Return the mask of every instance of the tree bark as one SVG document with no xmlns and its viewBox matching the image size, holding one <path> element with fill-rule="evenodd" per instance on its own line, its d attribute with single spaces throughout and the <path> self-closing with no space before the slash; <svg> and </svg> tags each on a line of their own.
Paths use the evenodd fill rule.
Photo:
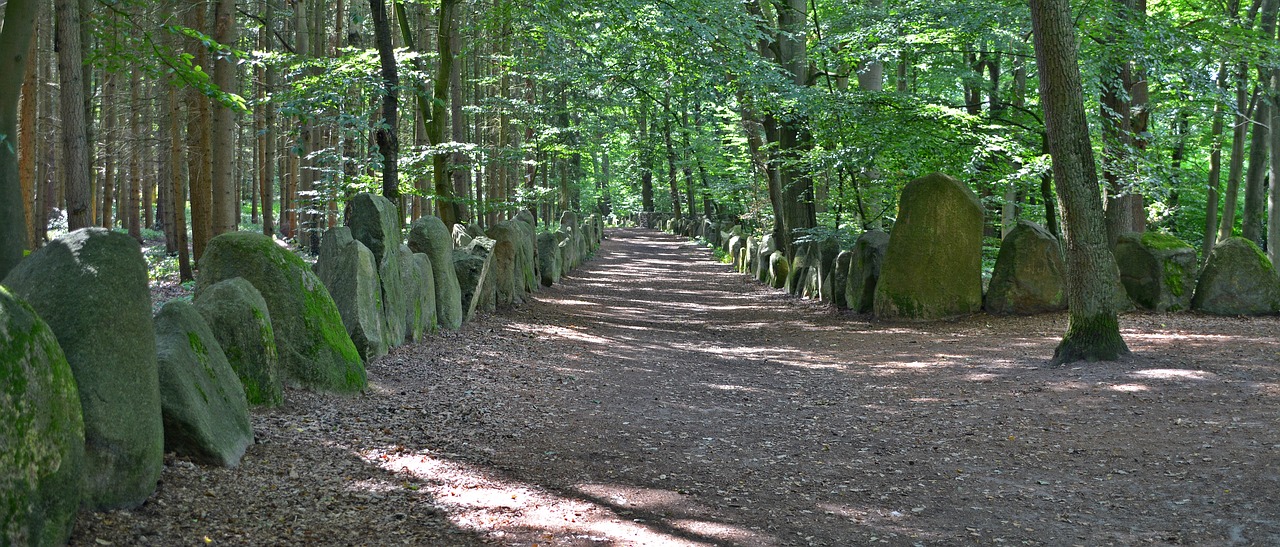
<svg viewBox="0 0 1280 547">
<path fill-rule="evenodd" d="M 1264 247 L 1263 228 L 1266 217 L 1266 178 L 1268 155 L 1268 138 L 1271 107 L 1264 100 L 1260 100 L 1249 124 L 1252 129 L 1248 170 L 1245 180 L 1245 202 L 1242 214 L 1242 236 L 1258 244 L 1260 248 Z"/>
<path fill-rule="evenodd" d="M 1107 242 L 1107 233 L 1087 120 L 1084 113 L 1081 77 L 1077 63 L 1078 49 L 1069 0 L 1030 0 L 1036 56 L 1041 75 L 1039 84 L 1049 148 L 1066 228 L 1067 294 L 1070 310 L 1068 331 L 1055 351 L 1052 363 L 1058 365 L 1081 360 L 1113 360 L 1130 352 L 1120 334 L 1113 290 L 1118 284 L 1118 269 Z"/>
<path fill-rule="evenodd" d="M 1208 175 L 1207 193 L 1205 210 L 1206 214 L 1204 233 L 1201 250 L 1203 261 L 1207 259 L 1215 244 L 1218 225 L 1218 217 L 1220 196 L 1219 192 L 1222 168 L 1221 137 L 1225 127 L 1225 108 L 1220 102 L 1214 105 L 1213 120 L 1210 132 L 1210 169 Z M 1217 77 L 1220 89 L 1225 92 L 1227 73 L 1227 64 L 1223 61 L 1219 66 Z"/>
<path fill-rule="evenodd" d="M 69 230 L 74 230 L 90 226 L 92 222 L 91 212 L 90 165 L 84 101 L 84 65 L 82 55 L 80 6 L 77 0 L 57 0 L 55 3 L 57 46 L 60 87 L 60 106 L 62 121 L 63 170 Z"/>
<path fill-rule="evenodd" d="M 237 110 L 220 102 L 213 106 L 212 149 L 212 236 L 236 231 L 239 202 L 235 181 Z M 212 38 L 224 47 L 234 47 L 237 37 L 234 0 L 217 0 L 215 4 Z M 213 83 L 224 93 L 235 93 L 239 92 L 235 59 L 229 54 L 224 54 L 213 60 Z"/>
<path fill-rule="evenodd" d="M 142 145 L 141 140 L 143 131 L 141 117 L 141 92 L 142 82 L 140 76 L 140 71 L 133 71 L 130 80 L 130 98 L 129 125 L 132 136 L 129 154 L 129 168 L 127 209 L 124 217 L 127 221 L 127 229 L 130 236 L 142 243 L 141 228 L 142 182 L 143 184 L 141 155 Z"/>
<path fill-rule="evenodd" d="M 383 158 L 382 183 L 382 193 L 385 198 L 394 202 L 399 200 L 398 161 L 399 142 L 397 137 L 398 131 L 399 80 L 395 57 L 389 20 L 385 0 L 370 0 L 370 5 L 374 27 L 375 40 L 379 55 L 383 83 L 382 122 L 375 132 L 379 151 Z"/>
<path fill-rule="evenodd" d="M 5 8 L 3 25 L 0 29 L 0 144 L 0 234 L 0 280 L 22 260 L 29 234 L 24 214 L 21 184 L 18 177 L 16 147 L 11 144 L 16 138 L 19 93 L 23 82 L 35 24 L 35 19 L 40 3 L 33 0 L 9 0 Z"/>
<path fill-rule="evenodd" d="M 456 31 L 456 9 L 459 0 L 442 0 L 439 10 L 438 37 L 438 64 L 433 96 L 431 128 L 429 138 L 433 146 L 439 147 L 445 140 L 449 122 L 448 109 L 450 82 L 454 69 L 454 53 L 452 47 L 452 36 Z M 454 193 L 449 175 L 449 153 L 437 151 L 433 158 L 433 175 L 437 216 L 450 228 L 461 219 L 460 205 Z"/>
<path fill-rule="evenodd" d="M 21 92 L 17 146 L 18 160 L 18 178 L 20 182 L 24 223 L 27 227 L 26 245 L 28 249 L 36 249 L 40 242 L 36 227 L 34 209 L 37 147 L 36 140 L 39 98 L 37 61 L 38 23 L 31 34 L 29 49 L 26 58 L 26 71 L 21 88 Z"/>
<path fill-rule="evenodd" d="M 212 191 L 211 112 L 208 98 L 197 90 L 189 88 L 184 91 L 187 110 L 187 159 L 190 197 L 192 248 L 192 260 L 198 262 L 213 234 L 212 215 L 213 204 Z M 182 23 L 189 28 L 204 29 L 207 3 L 203 0 L 196 0 L 187 4 Z M 191 63 L 208 71 L 207 50 L 199 41 L 188 40 L 187 53 L 193 56 Z"/>
</svg>

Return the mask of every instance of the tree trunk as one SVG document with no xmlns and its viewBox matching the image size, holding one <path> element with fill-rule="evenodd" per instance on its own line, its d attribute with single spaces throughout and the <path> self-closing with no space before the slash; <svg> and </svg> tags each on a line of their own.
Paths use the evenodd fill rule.
<svg viewBox="0 0 1280 547">
<path fill-rule="evenodd" d="M 37 60 L 38 24 L 36 24 L 30 39 L 30 46 L 26 55 L 26 70 L 21 89 L 17 146 L 18 160 L 18 178 L 20 182 L 24 223 L 27 228 L 26 244 L 28 249 L 35 249 L 40 244 L 36 227 L 34 207 L 36 173 L 38 104 L 39 98 Z"/>
<path fill-rule="evenodd" d="M 1055 351 L 1052 363 L 1058 365 L 1081 360 L 1113 360 L 1130 352 L 1120 334 L 1113 290 L 1117 286 L 1118 269 L 1107 242 L 1107 233 L 1088 127 L 1083 106 L 1083 91 L 1079 69 L 1075 29 L 1068 0 L 1031 0 L 1031 12 L 1037 61 L 1040 69 L 1040 91 L 1054 175 L 1062 205 L 1066 231 L 1067 294 L 1070 310 L 1068 331 Z"/>
<path fill-rule="evenodd" d="M 1225 108 L 1220 102 L 1214 105 L 1213 120 L 1210 133 L 1210 169 L 1208 174 L 1207 193 L 1205 210 L 1206 216 L 1204 233 L 1201 250 L 1203 261 L 1207 259 L 1215 244 L 1218 225 L 1218 217 L 1220 197 L 1219 192 L 1221 176 L 1221 138 L 1225 125 Z M 1227 73 L 1227 66 L 1224 61 L 1219 67 L 1217 75 L 1217 81 L 1221 90 L 1225 92 Z"/>
<path fill-rule="evenodd" d="M 1268 156 L 1268 125 L 1272 109 L 1265 100 L 1259 100 L 1249 125 L 1252 129 L 1248 169 L 1245 181 L 1245 203 L 1242 215 L 1242 235 L 1264 248 L 1263 227 L 1266 216 L 1266 176 Z"/>
<path fill-rule="evenodd" d="M 90 226 L 93 220 L 91 216 L 90 164 L 84 102 L 84 66 L 82 58 L 80 7 L 77 0 L 57 0 L 55 4 L 57 44 L 60 90 L 60 106 L 62 121 L 63 170 L 69 230 L 74 230 Z M 21 76 L 22 69 L 14 72 Z"/>
<path fill-rule="evenodd" d="M 1245 141 L 1248 135 L 1248 106 L 1246 76 L 1248 66 L 1242 64 L 1238 69 L 1238 74 L 1236 84 L 1236 97 L 1237 105 L 1233 129 L 1232 148 L 1229 163 L 1227 186 L 1218 235 L 1220 241 L 1232 236 L 1234 232 L 1236 208 L 1238 202 L 1240 185 L 1243 177 L 1245 153 Z"/>
<path fill-rule="evenodd" d="M 213 106 L 212 149 L 212 235 L 236 231 L 239 201 L 235 186 L 237 111 L 220 102 Z M 237 36 L 234 0 L 216 0 L 215 7 L 212 37 L 225 47 L 235 47 Z M 213 61 L 213 83 L 224 93 L 238 93 L 236 59 L 228 55 Z"/>
<path fill-rule="evenodd" d="M 3 25 L 0 29 L 0 136 L 6 141 L 13 140 L 17 130 L 18 106 L 19 95 L 27 65 L 27 56 L 30 52 L 36 17 L 40 3 L 33 0 L 9 0 L 5 8 Z M 21 183 L 19 179 L 15 146 L 0 146 L 0 280 L 23 259 L 23 252 L 29 237 L 24 211 Z"/>
<path fill-rule="evenodd" d="M 442 0 L 439 10 L 438 43 L 438 68 L 434 85 L 434 99 L 432 107 L 432 122 L 429 137 L 433 146 L 440 146 L 445 140 L 449 122 L 448 115 L 449 85 L 454 69 L 454 53 L 452 49 L 452 36 L 456 31 L 456 11 L 459 0 Z M 450 228 L 461 219 L 460 205 L 454 193 L 449 175 L 449 153 L 437 151 L 433 158 L 433 174 L 437 216 Z"/>
<path fill-rule="evenodd" d="M 374 26 L 375 40 L 379 55 L 383 83 L 382 124 L 377 128 L 376 136 L 379 152 L 383 158 L 382 185 L 382 195 L 389 200 L 397 201 L 400 196 L 398 185 L 398 127 L 399 81 L 388 15 L 384 0 L 369 0 Z"/>
<path fill-rule="evenodd" d="M 142 173 L 141 151 L 142 147 L 141 139 L 143 131 L 140 110 L 141 94 L 140 90 L 142 85 L 139 71 L 132 71 L 130 82 L 130 98 L 129 125 L 132 136 L 129 152 L 129 170 L 127 211 L 124 216 L 127 220 L 127 229 L 130 236 L 141 243 L 142 239 L 141 230 Z"/>
</svg>

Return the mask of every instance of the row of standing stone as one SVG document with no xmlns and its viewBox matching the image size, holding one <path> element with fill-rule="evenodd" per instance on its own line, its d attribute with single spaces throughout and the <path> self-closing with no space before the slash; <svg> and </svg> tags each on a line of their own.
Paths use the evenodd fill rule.
<svg viewBox="0 0 1280 547">
<path fill-rule="evenodd" d="M 1067 309 L 1065 285 L 1068 274 L 1058 240 L 1042 226 L 1022 220 L 1004 238 L 984 294 L 982 276 L 983 209 L 976 195 L 964 184 L 946 175 L 935 173 L 910 182 L 901 193 L 899 214 L 890 233 L 871 229 L 858 237 L 852 249 L 841 249 L 834 238 L 797 242 L 794 259 L 789 261 L 772 236 L 746 236 L 734 223 L 705 220 L 666 221 L 666 231 L 705 239 L 732 256 L 736 270 L 797 296 L 820 299 L 845 309 L 889 319 L 922 320 L 944 319 L 980 312 L 1026 315 Z M 1113 290 L 1117 310 L 1196 311 L 1219 315 L 1259 315 L 1280 313 L 1280 275 L 1256 243 L 1236 236 L 1217 243 L 1201 269 L 1194 247 L 1167 234 L 1149 233 L 1120 235 L 1113 249 L 1118 267 Z"/>
<path fill-rule="evenodd" d="M 280 405 L 286 386 L 352 394 L 366 388 L 365 362 L 400 344 L 420 340 L 438 328 L 457 329 L 478 310 L 516 304 L 541 284 L 548 287 L 600 246 L 604 228 L 595 214 L 580 223 L 573 212 L 565 212 L 558 231 L 538 233 L 528 212 L 481 232 L 471 227 L 450 232 L 437 217 L 422 217 L 410 225 L 406 241 L 394 205 L 379 196 L 363 194 L 348 201 L 344 227 L 328 230 L 314 267 L 269 237 L 240 231 L 214 237 L 201 260 L 194 299 L 167 301 L 153 316 L 145 264 L 139 244 L 127 235 L 96 228 L 73 231 L 30 255 L 4 279 L 0 291 L 0 474 L 0 545 L 53 545 L 67 542 L 78 509 L 105 510 L 138 506 L 154 492 L 167 450 L 207 465 L 236 466 L 253 439 L 248 407 Z"/>
</svg>

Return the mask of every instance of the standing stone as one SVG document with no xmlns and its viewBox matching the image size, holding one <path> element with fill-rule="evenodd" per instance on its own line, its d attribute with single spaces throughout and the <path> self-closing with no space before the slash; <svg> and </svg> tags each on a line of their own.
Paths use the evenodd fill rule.
<svg viewBox="0 0 1280 547">
<path fill-rule="evenodd" d="M 466 249 L 458 249 L 454 251 L 453 263 L 461 291 L 463 310 L 465 319 L 469 321 L 473 319 L 476 311 L 484 309 L 483 303 L 486 299 L 486 293 L 494 291 L 490 280 L 493 276 L 490 272 L 491 267 L 490 254 L 481 242 L 474 242 Z"/>
<path fill-rule="evenodd" d="M 790 277 L 790 266 L 784 253 L 779 250 L 775 250 L 770 256 L 768 261 L 769 282 L 770 286 L 776 289 L 782 289 L 786 287 L 787 281 Z"/>
<path fill-rule="evenodd" d="M 849 269 L 854 256 L 854 252 L 850 250 L 845 250 L 840 252 L 837 256 L 832 276 L 832 302 L 838 309 L 848 309 L 847 293 Z"/>
<path fill-rule="evenodd" d="M 752 274 L 759 282 L 770 283 L 770 258 L 774 252 L 778 250 L 773 234 L 766 234 L 763 238 L 757 251 L 756 262 L 756 268 Z"/>
<path fill-rule="evenodd" d="M 244 390 L 212 332 L 194 306 L 185 301 L 173 300 L 162 306 L 154 319 L 157 348 L 165 450 L 203 463 L 224 467 L 235 467 L 254 438 Z"/>
<path fill-rule="evenodd" d="M 981 310 L 982 302 L 981 258 L 983 227 L 982 207 L 976 195 L 964 184 L 942 173 L 934 173 L 907 183 L 902 192 L 897 220 L 892 229 L 874 299 L 874 313 L 879 319 L 936 320 L 974 313 Z"/>
<path fill-rule="evenodd" d="M 518 280 L 526 293 L 531 293 L 537 290 L 539 285 L 538 270 L 537 235 L 535 227 L 531 224 L 517 219 L 511 224 L 521 235 L 521 239 L 517 248 Z"/>
<path fill-rule="evenodd" d="M 542 232 L 537 235 L 540 282 L 544 286 L 549 287 L 559 282 L 561 271 L 559 244 L 556 234 L 549 232 Z"/>
<path fill-rule="evenodd" d="M 214 284 L 203 291 L 193 299 L 193 303 L 218 341 L 231 367 L 237 375 L 244 389 L 247 402 L 252 405 L 277 406 L 283 402 L 283 391 L 280 378 L 278 352 L 267 303 L 257 289 L 245 279 L 237 277 Z"/>
<path fill-rule="evenodd" d="M 388 348 L 403 344 L 408 336 L 405 319 L 408 315 L 409 300 L 405 295 L 402 279 L 399 248 L 401 244 L 401 220 L 395 205 L 382 196 L 366 193 L 361 193 L 348 200 L 344 213 L 345 223 L 351 230 L 351 237 L 367 246 L 377 266 L 384 314 L 383 333 L 385 343 Z"/>
<path fill-rule="evenodd" d="M 0 286 L 0 379 L 0 458 L 0 545 L 63 545 L 69 540 L 81 500 L 81 485 L 84 461 L 85 436 L 81 405 L 73 373 L 53 332 L 31 307 Z"/>
<path fill-rule="evenodd" d="M 797 243 L 795 257 L 791 264 L 786 286 L 787 291 L 795 296 L 831 301 L 830 294 L 830 277 L 839 249 L 837 240 L 833 238 L 825 238 L 820 240 L 811 240 Z M 829 290 L 824 292 L 822 287 L 825 279 Z"/>
<path fill-rule="evenodd" d="M 1191 304 L 1193 309 L 1216 315 L 1262 315 L 1280 312 L 1280 276 L 1264 252 L 1250 240 L 1240 237 L 1232 237 L 1215 245 L 1200 276 Z"/>
<path fill-rule="evenodd" d="M 727 245 L 727 252 L 732 260 L 732 266 L 735 271 L 741 271 L 744 266 L 741 259 L 742 252 L 746 245 L 746 238 L 739 234 L 734 234 L 730 239 Z"/>
<path fill-rule="evenodd" d="M 1194 283 L 1198 267 L 1196 250 L 1188 244 L 1172 236 L 1155 232 L 1146 232 L 1141 234 L 1134 233 L 1122 234 L 1115 245 L 1114 252 L 1123 285 L 1128 296 L 1136 306 L 1155 311 L 1176 311 L 1190 309 Z"/>
<path fill-rule="evenodd" d="M 530 245 L 531 240 L 527 231 L 527 225 L 518 221 L 509 220 L 498 222 L 487 231 L 486 236 L 498 242 L 495 248 L 495 260 L 499 261 L 497 267 L 499 303 L 504 305 L 523 304 L 523 295 L 531 290 L 530 285 L 536 285 L 535 249 Z M 510 264 L 506 264 L 508 251 Z M 509 272 L 510 278 L 505 279 Z"/>
<path fill-rule="evenodd" d="M 409 229 L 408 245 L 413 252 L 426 254 L 432 266 L 436 294 L 437 320 L 440 327 L 451 330 L 456 330 L 461 327 L 464 316 L 461 301 L 461 294 L 455 268 L 451 267 L 454 261 L 453 250 L 453 242 L 449 230 L 438 217 L 426 215 L 413 222 Z"/>
<path fill-rule="evenodd" d="M 388 349 L 387 336 L 384 331 L 386 323 L 381 284 L 374 256 L 363 242 L 353 239 L 350 227 L 337 227 L 327 230 L 322 240 L 318 259 L 313 269 L 328 290 L 339 311 L 343 324 L 360 354 L 366 362 L 387 353 Z"/>
<path fill-rule="evenodd" d="M 880 230 L 872 230 L 862 233 L 855 243 L 849 267 L 845 290 L 845 298 L 848 308 L 857 313 L 868 313 L 872 311 L 876 286 L 878 282 L 884 254 L 889 244 L 889 234 Z"/>
<path fill-rule="evenodd" d="M 127 235 L 89 227 L 61 236 L 21 261 L 3 282 L 15 296 L 24 300 L 47 322 L 63 351 L 77 383 L 84 417 L 85 454 L 83 503 L 86 508 L 100 510 L 134 507 L 146 500 L 155 489 L 163 465 L 163 439 L 155 343 L 146 266 L 138 243 Z"/>
<path fill-rule="evenodd" d="M 358 392 L 366 387 L 366 374 L 359 354 L 346 331 L 337 308 L 327 289 L 303 260 L 264 235 L 247 232 L 231 232 L 212 238 L 201 261 L 196 286 L 197 298 L 215 283 L 241 276 L 255 287 L 267 303 L 281 367 L 288 377 L 299 385 L 313 389 L 343 392 Z"/>
<path fill-rule="evenodd" d="M 528 209 L 522 209 L 516 214 L 515 219 L 522 222 L 531 227 L 536 229 L 537 225 L 537 221 L 533 214 Z"/>
<path fill-rule="evenodd" d="M 759 258 L 759 240 L 754 236 L 749 236 L 744 247 L 744 256 L 741 267 L 740 272 L 745 274 L 754 276 Z"/>
<path fill-rule="evenodd" d="M 1033 314 L 1064 310 L 1067 306 L 1065 291 L 1065 268 L 1063 258 L 1057 239 L 1041 226 L 1021 219 L 1010 231 L 1002 241 L 984 303 L 986 311 L 993 314 Z"/>
<path fill-rule="evenodd" d="M 576 267 L 577 259 L 577 251 L 576 247 L 573 243 L 572 231 L 561 228 L 556 234 L 558 242 L 561 266 L 561 273 L 562 277 Z"/>
<path fill-rule="evenodd" d="M 405 309 L 406 313 L 405 322 L 408 341 L 418 341 L 424 339 L 426 335 L 436 330 L 437 324 L 433 268 L 427 255 L 420 253 L 413 253 L 406 244 L 399 247 L 403 291 L 407 302 Z"/>
</svg>

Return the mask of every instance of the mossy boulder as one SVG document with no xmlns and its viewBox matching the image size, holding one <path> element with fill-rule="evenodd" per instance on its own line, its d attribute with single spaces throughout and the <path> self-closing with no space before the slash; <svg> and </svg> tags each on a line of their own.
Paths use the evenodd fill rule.
<svg viewBox="0 0 1280 547">
<path fill-rule="evenodd" d="M 881 230 L 870 230 L 860 235 L 855 242 L 844 287 L 846 304 L 849 309 L 858 313 L 868 313 L 873 311 L 875 291 L 880 275 L 883 258 L 889 242 L 889 234 Z"/>
<path fill-rule="evenodd" d="M 1172 236 L 1155 232 L 1147 232 L 1142 234 L 1130 233 L 1120 235 L 1114 248 L 1114 254 L 1120 273 L 1121 281 L 1129 297 L 1136 306 L 1155 311 L 1176 311 L 1190 309 L 1198 266 L 1196 250 L 1188 244 Z"/>
<path fill-rule="evenodd" d="M 75 378 L 53 332 L 31 307 L 0 286 L 0 418 L 0 498 L 0 545 L 48 546 L 65 544 L 70 536 L 80 504 L 85 444 L 84 422 Z"/>
<path fill-rule="evenodd" d="M 525 294 L 531 290 L 530 284 L 536 279 L 535 250 L 531 245 L 527 225 L 519 221 L 508 220 L 497 223 L 486 232 L 486 236 L 496 241 L 494 252 L 497 279 L 498 305 L 513 305 L 523 303 Z"/>
<path fill-rule="evenodd" d="M 562 277 L 568 273 L 576 267 L 578 263 L 578 248 L 574 241 L 572 231 L 563 227 L 555 233 L 558 241 L 558 247 L 560 256 L 561 270 Z"/>
<path fill-rule="evenodd" d="M 736 234 L 731 237 L 726 247 L 727 253 L 732 259 L 732 266 L 735 271 L 741 271 L 744 266 L 742 262 L 743 251 L 746 246 L 746 238 L 740 234 Z"/>
<path fill-rule="evenodd" d="M 402 283 L 407 302 L 405 319 L 407 335 L 410 341 L 418 341 L 424 339 L 426 335 L 436 330 L 438 325 L 435 298 L 433 267 L 427 255 L 423 253 L 413 253 L 406 244 L 399 247 Z"/>
<path fill-rule="evenodd" d="M 744 256 L 739 271 L 744 274 L 754 276 L 756 271 L 759 258 L 760 239 L 755 236 L 749 236 L 746 241 L 743 251 Z"/>
<path fill-rule="evenodd" d="M 349 227 L 336 227 L 326 231 L 322 240 L 317 262 L 312 268 L 328 290 L 337 307 L 344 326 L 357 350 L 366 362 L 387 353 L 389 336 L 384 332 L 387 324 L 380 278 L 374 255 L 365 244 L 353 238 Z"/>
<path fill-rule="evenodd" d="M 1280 312 L 1280 276 L 1264 252 L 1253 241 L 1240 237 L 1232 237 L 1215 245 L 1199 278 L 1191 304 L 1192 309 L 1216 315 L 1262 315 Z"/>
<path fill-rule="evenodd" d="M 451 330 L 455 330 L 461 327 L 464 317 L 461 301 L 461 293 L 455 269 L 451 267 L 453 263 L 453 241 L 448 228 L 438 217 L 428 215 L 419 218 L 409 226 L 408 245 L 413 252 L 426 254 L 433 267 L 432 271 L 436 294 L 437 320 L 440 327 Z"/>
<path fill-rule="evenodd" d="M 768 284 L 775 289 L 782 289 L 786 287 L 790 274 L 790 265 L 784 253 L 779 250 L 775 250 L 769 257 L 768 262 Z"/>
<path fill-rule="evenodd" d="M 482 240 L 475 240 L 467 248 L 454 250 L 453 264 L 461 290 L 464 318 L 469 321 L 474 318 L 476 311 L 492 311 L 492 305 L 496 299 L 495 276 L 492 272 L 491 252 L 484 242 L 494 242 L 486 238 Z"/>
<path fill-rule="evenodd" d="M 251 405 L 276 406 L 284 402 L 278 353 L 268 307 L 260 292 L 247 280 L 237 277 L 214 284 L 201 292 L 192 301 L 221 347 L 231 367 L 241 382 L 247 402 Z"/>
<path fill-rule="evenodd" d="M 786 288 L 791 295 L 831 302 L 829 291 L 830 278 L 839 250 L 838 242 L 833 238 L 809 239 L 795 244 L 795 256 L 791 263 Z M 828 289 L 824 292 L 824 279 Z"/>
<path fill-rule="evenodd" d="M 240 381 L 228 362 L 218 341 L 194 306 L 186 301 L 174 300 L 163 305 L 154 318 L 156 337 L 165 449 L 201 463 L 224 467 L 235 467 L 254 438 L 248 414 L 248 404 Z"/>
<path fill-rule="evenodd" d="M 339 392 L 360 392 L 366 387 L 366 373 L 359 353 L 343 325 L 341 316 L 328 290 L 302 259 L 264 235 L 247 232 L 231 232 L 211 239 L 201 260 L 196 286 L 197 298 L 208 288 L 224 280 L 242 277 L 256 288 L 267 303 L 281 368 L 287 379 L 300 386 L 312 389 Z"/>
<path fill-rule="evenodd" d="M 401 243 L 401 219 L 396 206 L 384 197 L 367 193 L 360 193 L 348 200 L 344 214 L 344 223 L 350 228 L 352 238 L 364 244 L 372 254 L 377 268 L 384 315 L 382 333 L 387 348 L 403 344 L 409 336 L 405 319 L 408 315 L 409 300 L 404 293 L 399 250 Z"/>
<path fill-rule="evenodd" d="M 1037 224 L 1019 220 L 1002 241 L 985 298 L 985 309 L 990 314 L 1035 314 L 1067 309 L 1065 290 L 1065 265 L 1057 239 L 1045 229 Z"/>
<path fill-rule="evenodd" d="M 941 173 L 934 173 L 912 181 L 905 186 L 899 201 L 899 213 L 891 232 L 874 298 L 873 311 L 878 318 L 910 320 L 937 320 L 979 312 L 982 306 L 982 274 L 981 261 L 983 226 L 983 212 L 980 202 L 971 189 L 957 180 Z"/>
<path fill-rule="evenodd" d="M 778 251 L 775 239 L 772 234 L 766 234 L 761 240 L 756 255 L 755 268 L 752 273 L 752 276 L 762 283 L 770 283 L 770 258 L 774 252 Z"/>
<path fill-rule="evenodd" d="M 848 309 L 847 293 L 849 269 L 854 256 L 853 250 L 843 250 L 837 255 L 834 270 L 832 276 L 832 302 L 838 309 Z"/>
<path fill-rule="evenodd" d="M 17 297 L 25 300 L 50 327 L 64 353 L 78 385 L 85 426 L 84 507 L 95 510 L 126 508 L 140 505 L 155 489 L 163 465 L 163 440 L 154 333 L 146 266 L 139 244 L 128 235 L 90 227 L 63 235 L 24 259 L 3 282 Z"/>
<path fill-rule="evenodd" d="M 539 271 L 540 282 L 544 286 L 549 287 L 559 282 L 561 273 L 561 255 L 559 251 L 559 242 L 557 236 L 550 232 L 542 232 L 537 235 Z"/>
<path fill-rule="evenodd" d="M 516 248 L 517 252 L 517 274 L 518 282 L 522 285 L 524 292 L 529 293 L 535 292 L 539 286 L 538 269 L 537 236 L 536 229 L 530 224 L 514 219 L 511 226 L 521 234 L 522 238 Z"/>
</svg>

